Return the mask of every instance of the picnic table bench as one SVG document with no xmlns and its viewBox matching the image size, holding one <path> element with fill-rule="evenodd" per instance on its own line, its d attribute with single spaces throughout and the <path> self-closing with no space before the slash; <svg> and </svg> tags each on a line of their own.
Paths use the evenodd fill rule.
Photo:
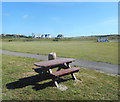
<svg viewBox="0 0 120 102">
<path fill-rule="evenodd" d="M 75 67 L 71 68 L 70 63 L 73 63 L 71 62 L 75 61 L 75 59 L 69 58 L 60 58 L 58 59 L 45 61 L 39 62 L 34 63 L 35 66 L 37 66 L 37 68 L 33 68 L 35 71 L 36 72 L 40 74 L 45 73 L 43 74 L 49 73 L 52 77 L 52 79 L 56 86 L 59 87 L 57 81 L 55 79 L 62 76 L 66 75 L 71 74 L 72 77 L 75 81 L 76 79 L 76 78 L 74 74 L 74 73 L 79 71 L 80 68 Z M 52 69 L 58 67 L 57 71 L 56 72 L 52 72 Z"/>
</svg>

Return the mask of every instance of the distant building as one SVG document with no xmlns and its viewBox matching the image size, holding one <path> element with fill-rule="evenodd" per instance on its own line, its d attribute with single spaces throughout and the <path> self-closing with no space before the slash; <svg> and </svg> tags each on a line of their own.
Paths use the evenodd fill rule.
<svg viewBox="0 0 120 102">
<path fill-rule="evenodd" d="M 52 38 L 51 34 L 45 34 L 45 38 Z"/>
<path fill-rule="evenodd" d="M 97 39 L 97 42 L 109 42 L 109 40 L 107 39 Z"/>
<path fill-rule="evenodd" d="M 32 33 L 32 37 L 35 38 L 41 38 L 41 34 L 36 34 Z"/>
<path fill-rule="evenodd" d="M 45 34 L 44 33 L 41 37 L 41 38 L 45 38 Z"/>
<path fill-rule="evenodd" d="M 32 33 L 32 37 L 35 38 L 52 38 L 51 34 L 41 34 L 43 35 L 39 34 L 36 34 Z"/>
<path fill-rule="evenodd" d="M 48 34 L 48 38 L 52 38 L 52 35 L 50 34 Z"/>
<path fill-rule="evenodd" d="M 57 35 L 57 38 L 63 38 L 63 36 L 64 35 L 61 34 Z"/>
<path fill-rule="evenodd" d="M 109 39 L 108 41 L 107 36 L 100 36 L 97 40 L 97 42 L 109 42 Z"/>
</svg>

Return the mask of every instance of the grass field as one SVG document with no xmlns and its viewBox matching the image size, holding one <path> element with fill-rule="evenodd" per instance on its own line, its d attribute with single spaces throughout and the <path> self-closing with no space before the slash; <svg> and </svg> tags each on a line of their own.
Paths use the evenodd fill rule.
<svg viewBox="0 0 120 102">
<path fill-rule="evenodd" d="M 83 59 L 95 61 L 105 62 L 113 64 L 118 64 L 118 42 L 101 42 L 99 43 L 93 40 L 85 41 L 84 40 L 80 41 L 76 40 L 78 41 L 60 41 L 56 42 L 52 41 L 25 41 L 27 42 L 21 41 L 15 41 L 11 42 L 5 41 L 2 42 L 2 49 L 12 51 L 21 52 L 37 54 L 41 54 L 46 55 L 51 52 L 56 52 L 57 56 L 68 57 L 79 59 Z"/>
<path fill-rule="evenodd" d="M 20 57 L 4 55 L 2 57 L 2 96 L 3 100 L 118 100 L 118 77 L 116 76 L 108 75 L 104 73 L 100 73 L 100 72 L 89 69 L 83 68 L 80 69 L 79 73 L 77 73 L 75 74 L 77 78 L 82 80 L 82 82 L 79 81 L 69 80 L 59 83 L 66 86 L 69 88 L 65 91 L 62 91 L 59 89 L 53 86 L 51 79 L 42 81 L 39 80 L 37 74 L 32 70 L 33 66 L 34 68 L 33 63 L 40 60 L 36 59 Z M 71 78 L 71 76 L 69 75 L 61 78 Z"/>
</svg>

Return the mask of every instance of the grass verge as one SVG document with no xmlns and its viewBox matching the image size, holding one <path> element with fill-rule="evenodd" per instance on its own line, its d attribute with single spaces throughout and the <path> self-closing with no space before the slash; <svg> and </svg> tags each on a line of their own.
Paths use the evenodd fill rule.
<svg viewBox="0 0 120 102">
<path fill-rule="evenodd" d="M 37 54 L 48 55 L 48 53 L 52 52 L 56 52 L 57 56 L 65 57 L 69 57 L 78 59 L 82 59 L 94 61 L 104 62 L 112 64 L 118 64 L 118 42 L 105 42 L 87 41 L 60 41 L 56 42 L 50 41 L 39 41 L 23 42 L 17 41 L 9 42 L 3 41 L 2 46 L 3 44 L 2 49 L 4 50 L 20 52 L 29 53 Z"/>
<path fill-rule="evenodd" d="M 119 77 L 110 75 L 103 73 L 98 72 L 100 71 L 90 70 L 92 69 L 81 68 L 79 72 L 75 74 L 78 80 L 81 79 L 82 81 L 83 82 L 79 81 L 69 80 L 59 83 L 66 86 L 69 88 L 65 91 L 62 91 L 52 85 L 51 79 L 40 81 L 37 75 L 32 69 L 34 67 L 33 64 L 35 62 L 41 61 L 37 59 L 28 58 L 13 56 L 3 55 L 2 58 L 2 96 L 3 100 L 118 100 L 118 78 Z M 61 78 L 71 78 L 71 76 L 69 75 Z"/>
</svg>

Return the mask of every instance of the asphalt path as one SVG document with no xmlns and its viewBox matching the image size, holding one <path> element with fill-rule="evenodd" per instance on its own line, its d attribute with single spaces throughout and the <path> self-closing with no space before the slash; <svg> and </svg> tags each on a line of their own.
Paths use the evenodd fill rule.
<svg viewBox="0 0 120 102">
<path fill-rule="evenodd" d="M 112 74 L 113 74 L 117 75 L 118 73 L 118 67 L 120 66 L 116 65 L 110 64 L 102 62 L 89 61 L 87 60 L 76 59 L 76 61 L 70 64 L 73 65 L 74 65 L 85 68 L 88 68 L 101 71 L 105 73 Z M 0 53 L 7 55 L 19 56 L 24 57 L 36 58 L 42 60 L 48 60 L 48 56 L 44 55 L 31 54 L 25 53 L 16 52 L 8 51 L 0 49 Z M 56 58 L 60 58 L 62 57 L 58 57 Z"/>
</svg>

